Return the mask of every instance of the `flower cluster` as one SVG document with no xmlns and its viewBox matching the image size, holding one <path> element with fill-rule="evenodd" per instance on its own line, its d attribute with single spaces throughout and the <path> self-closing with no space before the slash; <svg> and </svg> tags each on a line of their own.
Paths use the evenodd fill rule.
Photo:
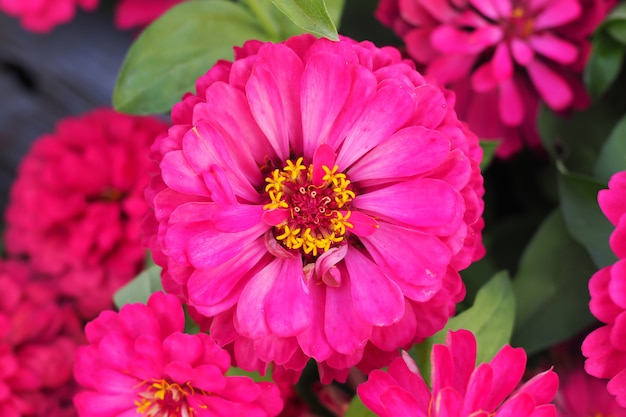
<svg viewBox="0 0 626 417">
<path fill-rule="evenodd" d="M 504 139 L 498 153 L 505 157 L 519 150 L 525 142 L 532 146 L 540 145 L 536 127 L 538 106 L 541 101 L 555 111 L 584 108 L 589 103 L 580 77 L 590 50 L 589 36 L 604 18 L 616 1 L 607 0 L 519 1 L 508 0 L 500 1 L 482 0 L 444 1 L 434 2 L 427 0 L 381 0 L 376 13 L 380 21 L 389 26 L 404 40 L 409 55 L 425 68 L 425 73 L 434 76 L 458 94 L 457 110 L 461 119 L 468 122 L 472 130 L 482 138 Z"/>
<path fill-rule="evenodd" d="M 589 288 L 591 295 L 590 308 L 595 317 L 606 324 L 590 333 L 582 344 L 583 353 L 587 358 L 585 365 L 585 369 L 590 375 L 611 380 L 608 384 L 608 391 L 616 396 L 618 404 L 626 408 L 626 346 L 624 342 L 626 338 L 626 329 L 622 328 L 626 321 L 626 300 L 625 296 L 626 270 L 626 206 L 624 202 L 626 198 L 626 172 L 618 172 L 609 180 L 609 189 L 600 191 L 598 195 L 598 202 L 603 212 L 615 228 L 610 238 L 610 246 L 619 259 L 617 262 L 600 270 L 594 274 L 589 283 Z"/>
<path fill-rule="evenodd" d="M 526 368 L 526 355 L 523 349 L 504 346 L 489 363 L 481 363 L 476 368 L 476 340 L 471 332 L 461 330 L 449 333 L 444 345 L 434 345 L 431 356 L 431 389 L 427 385 L 412 359 L 406 354 L 392 362 L 387 372 L 380 370 L 373 370 L 367 381 L 358 387 L 358 394 L 366 406 L 382 417 L 411 416 L 435 417 L 506 416 L 524 417 L 537 416 L 555 416 L 555 406 L 550 403 L 558 390 L 558 375 L 551 369 L 541 373 L 519 386 Z"/>
<path fill-rule="evenodd" d="M 12 16 L 19 18 L 22 26 L 28 30 L 35 32 L 42 33 L 50 32 L 57 25 L 68 22 L 74 18 L 78 6 L 87 11 L 92 11 L 98 6 L 99 0 L 22 0 L 18 1 L 12 0 L 0 0 L 0 11 Z"/>
<path fill-rule="evenodd" d="M 431 80 L 423 78 L 394 48 L 376 48 L 373 44 L 345 39 L 335 42 L 303 34 L 280 44 L 249 42 L 236 50 L 235 62 L 220 61 L 197 81 L 196 94 L 188 94 L 172 110 L 173 126 L 155 142 L 152 153 L 161 168 L 145 192 L 154 214 L 146 221 L 146 237 L 156 263 L 163 267 L 163 288 L 182 297 L 199 314 L 211 319 L 210 332 L 221 345 L 233 344 L 238 366 L 262 371 L 272 362 L 295 378 L 311 357 L 318 361 L 323 381 L 344 380 L 350 367 L 358 365 L 365 371 L 388 364 L 399 348 L 421 340 L 442 328 L 465 293 L 458 271 L 483 255 L 482 238 L 483 185 L 479 165 L 482 155 L 477 139 L 455 116 L 453 97 Z"/>
<path fill-rule="evenodd" d="M 268 382 L 255 383 L 251 378 L 225 375 L 230 366 L 230 355 L 223 350 L 205 333 L 189 334 L 184 333 L 184 313 L 178 298 L 156 291 L 145 304 L 126 304 L 119 312 L 105 311 L 86 326 L 87 346 L 80 346 L 76 356 L 75 376 L 83 389 L 74 397 L 79 416 L 92 416 L 97 406 L 97 416 L 110 417 L 125 415 L 209 417 L 241 417 L 248 416 L 271 417 L 278 415 L 283 406 L 278 386 Z"/>
<path fill-rule="evenodd" d="M 34 270 L 53 277 L 61 293 L 75 301 L 84 318 L 90 318 L 112 305 L 112 294 L 144 267 L 145 251 L 140 242 L 140 224 L 148 209 L 143 197 L 143 191 L 153 165 L 147 155 L 154 138 L 166 129 L 166 125 L 158 119 L 125 115 L 103 107 L 81 116 L 62 120 L 54 133 L 43 136 L 36 140 L 21 164 L 11 190 L 9 206 L 6 211 L 6 250 L 10 256 L 25 258 Z"/>
</svg>

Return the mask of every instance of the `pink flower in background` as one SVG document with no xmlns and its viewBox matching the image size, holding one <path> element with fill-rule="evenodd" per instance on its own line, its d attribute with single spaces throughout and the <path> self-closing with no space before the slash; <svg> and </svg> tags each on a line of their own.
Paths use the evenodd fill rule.
<svg viewBox="0 0 626 417">
<path fill-rule="evenodd" d="M 600 378 L 611 379 L 608 384 L 608 390 L 611 394 L 616 396 L 617 401 L 621 406 L 626 407 L 626 226 L 626 172 L 617 172 L 609 181 L 609 189 L 600 191 L 598 195 L 598 202 L 603 212 L 611 222 L 616 227 L 610 238 L 610 245 L 615 254 L 620 258 L 617 262 L 600 270 L 594 274 L 589 283 L 589 289 L 591 294 L 590 309 L 596 318 L 606 324 L 590 333 L 583 343 L 582 350 L 587 359 L 585 363 L 585 369 L 589 374 Z"/>
<path fill-rule="evenodd" d="M 256 383 L 248 377 L 226 376 L 230 363 L 230 355 L 223 350 L 206 334 L 184 334 L 184 313 L 178 298 L 159 292 L 152 295 L 146 304 L 131 304 L 123 306 L 119 312 L 105 311 L 85 327 L 89 345 L 80 347 L 76 356 L 75 376 L 82 389 L 76 396 L 74 401 L 80 416 L 120 416 L 124 415 L 212 417 L 277 416 L 283 406 L 278 387 L 270 382 Z"/>
<path fill-rule="evenodd" d="M 444 325 L 465 293 L 458 272 L 484 253 L 481 241 L 483 184 L 478 165 L 482 155 L 475 136 L 455 116 L 453 98 L 433 82 L 424 78 L 393 48 L 378 49 L 369 42 L 359 43 L 344 38 L 339 43 L 304 35 L 277 45 L 252 41 L 237 49 L 235 62 L 221 61 L 197 81 L 197 94 L 189 94 L 172 109 L 173 127 L 154 144 L 153 155 L 160 163 L 161 174 L 154 177 L 145 193 L 155 212 L 146 222 L 146 237 L 156 262 L 162 266 L 165 290 L 178 294 L 202 316 L 212 318 L 209 331 L 221 346 L 235 342 L 234 353 L 240 367 L 263 371 L 271 361 L 295 379 L 310 357 L 318 361 L 323 382 L 345 378 L 350 367 L 358 365 L 365 371 L 388 364 L 401 347 L 430 336 Z"/>
<path fill-rule="evenodd" d="M 616 2 L 612 0 L 593 0 L 501 1 L 479 0 L 443 1 L 415 0 L 381 0 L 376 13 L 380 21 L 389 26 L 404 40 L 409 55 L 424 67 L 426 75 L 432 75 L 459 94 L 457 110 L 461 119 L 467 121 L 472 129 L 482 138 L 505 139 L 498 152 L 504 157 L 515 152 L 527 141 L 531 145 L 539 145 L 535 124 L 539 101 L 556 111 L 584 108 L 588 103 L 582 82 L 581 73 L 587 60 L 590 47 L 589 36 Z"/>
<path fill-rule="evenodd" d="M 53 276 L 63 295 L 76 300 L 80 312 L 88 319 L 111 305 L 113 293 L 143 268 L 145 251 L 140 242 L 140 224 L 148 209 L 143 196 L 143 190 L 148 181 L 149 172 L 154 166 L 147 156 L 154 138 L 166 129 L 166 125 L 156 119 L 125 115 L 109 109 L 99 109 L 81 116 L 64 119 L 58 124 L 56 132 L 40 137 L 22 161 L 11 190 L 10 201 L 6 211 L 6 249 L 11 256 L 26 257 L 35 270 Z"/>
<path fill-rule="evenodd" d="M 560 387 L 554 401 L 557 407 L 556 417 L 626 417 L 626 408 L 619 407 L 614 397 L 609 394 L 606 389 L 606 381 L 592 377 L 586 374 L 582 367 L 559 373 L 560 381 Z"/>
<path fill-rule="evenodd" d="M 51 31 L 58 25 L 68 22 L 74 18 L 77 6 L 87 11 L 93 11 L 98 6 L 99 0 L 0 0 L 0 11 L 19 19 L 22 26 L 29 31 L 40 33 L 47 33 Z"/>
<path fill-rule="evenodd" d="M 558 390 L 558 376 L 554 371 L 548 370 L 519 385 L 526 368 L 526 355 L 523 349 L 505 345 L 489 363 L 481 363 L 476 367 L 476 339 L 471 332 L 464 330 L 448 333 L 445 345 L 434 345 L 431 355 L 431 388 L 427 385 L 413 361 L 406 353 L 392 362 L 387 372 L 380 370 L 372 371 L 367 382 L 359 386 L 357 392 L 363 403 L 380 417 L 412 416 L 421 417 L 485 417 L 489 416 L 542 417 L 555 416 L 555 407 L 550 402 Z"/>
<path fill-rule="evenodd" d="M 118 0 L 115 9 L 115 25 L 120 29 L 129 29 L 135 27 L 142 27 L 146 26 L 159 17 L 169 9 L 185 0 Z"/>
</svg>

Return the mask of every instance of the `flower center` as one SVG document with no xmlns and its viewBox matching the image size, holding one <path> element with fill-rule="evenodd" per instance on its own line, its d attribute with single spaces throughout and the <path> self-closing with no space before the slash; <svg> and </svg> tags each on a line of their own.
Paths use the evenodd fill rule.
<svg viewBox="0 0 626 417">
<path fill-rule="evenodd" d="M 194 417 L 194 409 L 190 407 L 187 401 L 187 397 L 194 394 L 195 391 L 190 382 L 180 385 L 176 383 L 170 383 L 163 379 L 156 380 L 144 391 L 139 394 L 139 399 L 134 402 L 137 413 L 151 417 Z"/>
<path fill-rule="evenodd" d="M 515 7 L 511 14 L 510 24 L 511 26 L 511 31 L 513 35 L 516 35 L 524 39 L 528 38 L 533 32 L 534 26 L 534 20 L 532 17 L 528 16 L 525 10 L 522 6 L 517 6 L 519 7 Z"/>
<path fill-rule="evenodd" d="M 265 210 L 283 209 L 289 212 L 287 219 L 275 227 L 275 237 L 284 246 L 289 249 L 302 249 L 304 253 L 314 256 L 326 251 L 345 239 L 346 229 L 354 227 L 349 221 L 351 213 L 349 209 L 350 202 L 355 198 L 355 194 L 345 174 L 339 173 L 336 164 L 332 169 L 322 164 L 323 174 L 322 179 L 314 184 L 314 164 L 304 165 L 302 156 L 295 161 L 287 160 L 286 165 L 282 170 L 276 169 L 266 179 L 267 184 L 265 190 L 269 198 L 270 202 L 264 206 Z"/>
</svg>

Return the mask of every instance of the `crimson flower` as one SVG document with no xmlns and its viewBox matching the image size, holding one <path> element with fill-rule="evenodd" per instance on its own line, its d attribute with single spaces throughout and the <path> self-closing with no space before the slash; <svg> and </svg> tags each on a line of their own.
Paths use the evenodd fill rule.
<svg viewBox="0 0 626 417">
<path fill-rule="evenodd" d="M 559 391 L 556 396 L 554 401 L 557 407 L 557 417 L 626 417 L 626 408 L 620 407 L 612 396 L 606 391 L 606 381 L 590 376 L 580 367 L 569 370 L 559 374 L 561 380 Z"/>
<path fill-rule="evenodd" d="M 0 0 L 0 11 L 19 19 L 22 26 L 27 30 L 38 33 L 47 33 L 51 31 L 58 25 L 68 22 L 74 18 L 77 6 L 87 11 L 93 11 L 98 6 L 99 0 Z"/>
<path fill-rule="evenodd" d="M 10 200 L 6 212 L 6 250 L 11 256 L 26 258 L 34 270 L 53 276 L 63 295 L 75 300 L 79 311 L 86 318 L 93 317 L 102 310 L 111 306 L 113 293 L 140 271 L 144 266 L 145 250 L 140 241 L 140 224 L 148 209 L 142 194 L 153 166 L 147 155 L 154 138 L 166 129 L 166 125 L 157 119 L 125 115 L 103 107 L 78 117 L 66 118 L 59 123 L 54 133 L 45 135 L 36 140 L 21 163 L 10 193 Z"/>
<path fill-rule="evenodd" d="M 589 374 L 600 378 L 611 379 L 608 385 L 608 391 L 616 397 L 617 401 L 621 406 L 626 407 L 626 341 L 626 198 L 626 171 L 614 174 L 608 183 L 609 189 L 599 191 L 598 202 L 603 212 L 616 228 L 611 235 L 609 243 L 612 249 L 619 258 L 614 264 L 601 269 L 593 275 L 589 283 L 589 289 L 591 294 L 590 309 L 594 316 L 605 324 L 588 335 L 584 341 L 582 347 L 583 354 L 587 359 L 585 363 L 585 369 Z"/>
<path fill-rule="evenodd" d="M 412 359 L 405 352 L 402 358 L 396 358 L 389 367 L 388 372 L 377 370 L 372 371 L 367 382 L 360 385 L 356 391 L 365 405 L 381 417 L 413 416 L 418 417 L 531 417 L 542 417 L 555 416 L 555 405 L 549 404 L 558 390 L 558 375 L 551 369 L 539 374 L 519 386 L 525 371 L 526 355 L 523 349 L 505 345 L 489 363 L 481 363 L 476 368 L 476 339 L 471 332 L 463 330 L 449 332 L 444 345 L 434 345 L 431 356 L 431 388 L 427 385 Z"/>
<path fill-rule="evenodd" d="M 159 17 L 169 9 L 185 0 L 119 0 L 115 7 L 115 25 L 120 29 L 129 29 L 135 27 L 142 27 L 146 26 Z"/>
<path fill-rule="evenodd" d="M 87 325 L 85 330 L 89 345 L 79 347 L 76 355 L 75 376 L 82 388 L 75 397 L 74 402 L 80 416 L 99 417 L 141 415 L 149 416 L 224 417 L 272 417 L 278 415 L 283 405 L 278 387 L 270 382 L 255 383 L 251 378 L 225 375 L 230 366 L 230 355 L 223 350 L 205 333 L 184 334 L 184 313 L 179 300 L 174 296 L 156 292 L 151 296 L 146 304 L 129 304 L 122 307 L 119 312 L 105 311 Z"/>
<path fill-rule="evenodd" d="M 281 44 L 249 42 L 237 50 L 234 62 L 221 61 L 197 81 L 197 94 L 188 94 L 172 110 L 173 127 L 154 144 L 153 152 L 160 165 L 160 175 L 154 177 L 146 193 L 155 213 L 147 222 L 147 237 L 156 262 L 163 267 L 164 288 L 183 297 L 199 314 L 213 319 L 210 332 L 222 346 L 232 342 L 239 367 L 263 370 L 270 361 L 298 375 L 310 357 L 321 363 L 322 380 L 344 379 L 350 367 L 359 364 L 368 370 L 387 364 L 400 347 L 433 334 L 444 325 L 465 293 L 458 272 L 484 253 L 481 241 L 483 184 L 478 165 L 482 154 L 475 136 L 455 116 L 452 98 L 436 84 L 425 79 L 393 48 L 377 49 L 373 44 L 345 39 L 335 42 L 307 35 L 294 37 Z"/>
<path fill-rule="evenodd" d="M 535 126 L 538 106 L 541 101 L 555 111 L 583 108 L 589 103 L 582 82 L 581 73 L 587 60 L 590 47 L 589 37 L 616 1 L 610 0 L 554 0 L 540 1 L 446 0 L 433 2 L 429 0 L 381 0 L 376 13 L 380 21 L 389 26 L 404 40 L 409 55 L 426 68 L 424 73 L 434 76 L 442 83 L 448 86 L 459 95 L 457 110 L 461 119 L 466 121 L 480 137 L 505 139 L 498 152 L 503 156 L 510 155 L 520 149 L 524 141 L 534 146 L 540 145 Z"/>
</svg>

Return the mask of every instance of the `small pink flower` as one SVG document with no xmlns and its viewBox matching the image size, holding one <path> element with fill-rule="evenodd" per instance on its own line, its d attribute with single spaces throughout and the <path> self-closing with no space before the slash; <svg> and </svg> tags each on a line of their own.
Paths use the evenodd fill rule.
<svg viewBox="0 0 626 417">
<path fill-rule="evenodd" d="M 585 363 L 585 370 L 591 375 L 601 378 L 612 379 L 608 384 L 608 391 L 617 397 L 617 403 L 626 408 L 626 267 L 626 171 L 615 173 L 608 183 L 609 189 L 600 191 L 598 195 L 598 202 L 605 215 L 616 227 L 610 238 L 611 248 L 620 259 L 614 264 L 601 269 L 593 275 L 589 283 L 589 289 L 591 294 L 590 309 L 594 316 L 606 324 L 590 333 L 583 343 L 582 350 L 587 359 Z"/>
<path fill-rule="evenodd" d="M 53 30 L 57 25 L 66 23 L 73 19 L 75 15 L 77 6 L 87 11 L 93 11 L 98 6 L 99 0 L 0 0 L 0 11 L 19 19 L 22 26 L 29 31 L 40 33 L 47 33 Z"/>
<path fill-rule="evenodd" d="M 169 9 L 175 5 L 186 0 L 119 0 L 115 9 L 115 25 L 120 29 L 129 29 L 135 27 L 142 27 L 146 26 L 159 17 Z"/>
<path fill-rule="evenodd" d="M 626 409 L 619 406 L 614 397 L 609 394 L 606 389 L 606 381 L 592 377 L 586 374 L 581 367 L 564 372 L 559 374 L 561 383 L 559 391 L 556 396 L 554 401 L 557 407 L 557 417 L 626 417 Z"/>
<path fill-rule="evenodd" d="M 62 120 L 54 133 L 40 137 L 23 160 L 12 188 L 6 214 L 6 249 L 11 256 L 27 257 L 32 267 L 39 272 L 53 276 L 63 295 L 75 300 L 82 315 L 89 319 L 100 311 L 111 306 L 113 293 L 143 268 L 145 252 L 139 237 L 141 220 L 148 208 L 143 197 L 143 189 L 154 166 L 147 155 L 154 138 L 166 129 L 166 125 L 154 118 L 131 116 L 103 108 L 83 115 Z"/>
<path fill-rule="evenodd" d="M 459 114 L 481 138 L 505 138 L 499 153 L 505 156 L 517 151 L 526 140 L 532 145 L 539 145 L 535 124 L 540 100 L 556 111 L 584 108 L 588 102 L 580 77 L 590 50 L 589 36 L 614 4 L 614 0 L 554 0 L 540 1 L 444 0 L 440 1 L 420 0 L 381 0 L 376 14 L 381 22 L 393 28 L 406 44 L 408 54 L 425 67 L 426 74 L 435 76 L 440 82 L 451 87 L 459 96 Z"/>
<path fill-rule="evenodd" d="M 358 387 L 357 392 L 365 405 L 381 417 L 411 416 L 420 417 L 531 417 L 544 417 L 555 416 L 555 407 L 550 403 L 558 390 L 558 376 L 552 369 L 541 373 L 519 386 L 525 371 L 526 355 L 523 349 L 505 345 L 489 363 L 481 363 L 476 367 L 476 339 L 471 332 L 464 330 L 448 333 L 445 345 L 434 345 L 431 356 L 431 389 L 425 382 L 415 364 L 406 353 L 392 362 L 387 372 L 376 370 L 369 375 L 369 380 Z"/>
<path fill-rule="evenodd" d="M 278 415 L 283 405 L 277 385 L 266 382 L 256 383 L 249 377 L 225 376 L 230 366 L 230 355 L 223 350 L 205 333 L 183 334 L 184 314 L 180 303 L 175 296 L 157 292 L 150 297 L 147 304 L 126 304 L 119 312 L 105 311 L 85 327 L 89 345 L 80 347 L 76 356 L 75 376 L 82 389 L 76 396 L 74 401 L 80 416 L 115 417 L 125 415 L 211 417 L 242 417 L 247 416 L 272 417 Z"/>
<path fill-rule="evenodd" d="M 236 50 L 235 62 L 221 61 L 197 81 L 197 94 L 189 94 L 172 109 L 173 127 L 154 144 L 153 155 L 160 163 L 161 174 L 153 178 L 145 194 L 155 213 L 146 221 L 146 236 L 156 262 L 164 267 L 163 284 L 167 291 L 178 294 L 202 316 L 211 318 L 210 332 L 220 345 L 235 344 L 233 350 L 239 367 L 263 371 L 272 362 L 296 379 L 310 357 L 318 361 L 323 382 L 345 378 L 349 369 L 357 364 L 365 371 L 388 364 L 400 348 L 433 334 L 443 326 L 465 294 L 458 272 L 484 253 L 481 241 L 483 188 L 479 165 L 482 154 L 475 136 L 455 117 L 453 97 L 423 76 L 393 48 L 379 49 L 369 42 L 357 43 L 345 37 L 337 43 L 307 35 L 294 37 L 281 44 L 249 42 Z"/>
</svg>

